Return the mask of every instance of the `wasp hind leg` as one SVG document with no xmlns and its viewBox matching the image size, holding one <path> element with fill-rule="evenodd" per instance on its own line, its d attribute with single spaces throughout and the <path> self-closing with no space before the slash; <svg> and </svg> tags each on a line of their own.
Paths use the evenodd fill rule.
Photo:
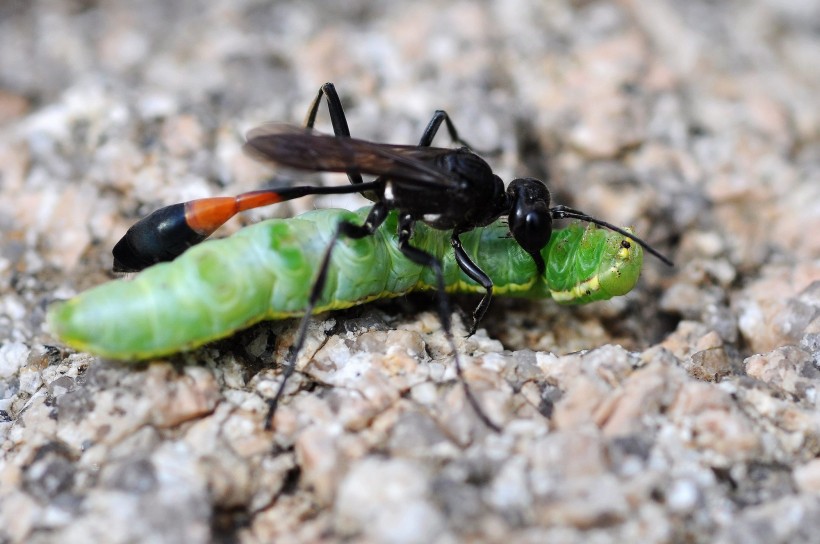
<svg viewBox="0 0 820 544">
<path fill-rule="evenodd" d="M 304 123 L 305 127 L 311 129 L 314 127 L 316 118 L 322 97 L 326 99 L 331 122 L 335 136 L 348 138 L 351 136 L 349 128 L 341 101 L 333 83 L 327 82 L 321 86 L 309 108 Z M 351 184 L 356 185 L 363 183 L 363 177 L 357 172 L 351 171 L 346 173 Z"/>
<path fill-rule="evenodd" d="M 281 383 L 273 398 L 268 401 L 269 406 L 265 421 L 265 429 L 270 431 L 275 413 L 288 381 L 295 369 L 296 359 L 303 347 L 307 336 L 307 330 L 313 311 L 323 292 L 327 279 L 332 253 L 336 244 L 341 237 L 357 239 L 372 235 L 385 220 L 389 211 L 384 203 L 379 202 L 372 207 L 363 225 L 357 225 L 348 221 L 340 221 L 325 251 L 316 277 L 311 288 L 308 303 L 298 329 L 296 340 L 290 350 L 284 369 Z"/>
</svg>

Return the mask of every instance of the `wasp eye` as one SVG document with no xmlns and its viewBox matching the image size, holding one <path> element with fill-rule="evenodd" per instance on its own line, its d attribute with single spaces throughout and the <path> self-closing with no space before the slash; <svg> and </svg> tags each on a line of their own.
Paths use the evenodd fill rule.
<svg viewBox="0 0 820 544">
<path fill-rule="evenodd" d="M 552 226 L 552 219 L 547 209 L 542 205 L 536 205 L 532 209 L 526 210 L 520 208 L 512 213 L 509 218 L 509 223 L 510 229 L 514 237 L 521 247 L 530 252 L 535 252 L 540 250 L 547 245 L 551 236 Z"/>
</svg>

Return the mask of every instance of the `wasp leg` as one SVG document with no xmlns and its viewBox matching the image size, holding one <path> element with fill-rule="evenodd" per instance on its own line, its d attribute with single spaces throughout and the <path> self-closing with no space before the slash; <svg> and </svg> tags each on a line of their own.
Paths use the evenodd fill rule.
<svg viewBox="0 0 820 544">
<path fill-rule="evenodd" d="M 271 429 L 273 417 L 288 380 L 295 368 L 296 358 L 304 345 L 307 334 L 307 328 L 314 308 L 322 294 L 327 278 L 332 253 L 337 241 L 343 236 L 355 239 L 359 239 L 373 234 L 386 218 L 389 211 L 386 205 L 380 202 L 373 205 L 363 225 L 357 225 L 348 221 L 340 221 L 325 251 L 315 280 L 312 286 L 307 307 L 300 323 L 296 340 L 290 351 L 284 370 L 281 384 L 273 398 L 268 401 L 269 407 L 265 422 L 266 431 Z"/>
<path fill-rule="evenodd" d="M 480 321 L 482 320 L 491 302 L 493 294 L 493 282 L 481 268 L 473 262 L 462 246 L 459 236 L 460 232 L 454 232 L 451 238 L 451 244 L 453 248 L 456 261 L 460 268 L 465 274 L 484 288 L 485 294 L 472 314 L 473 322 L 469 330 L 468 337 L 474 334 Z"/>
<path fill-rule="evenodd" d="M 425 129 L 421 138 L 418 144 L 419 147 L 430 147 L 443 121 L 444 122 L 450 137 L 452 141 L 466 147 L 474 150 L 483 155 L 496 155 L 503 151 L 499 148 L 488 150 L 477 150 L 465 140 L 460 137 L 456 128 L 449 115 L 443 110 L 436 110 L 432 118 Z"/>
<path fill-rule="evenodd" d="M 313 128 L 315 123 L 317 113 L 323 96 L 325 97 L 329 112 L 331 122 L 333 127 L 334 135 L 338 137 L 351 137 L 350 132 L 342 105 L 333 83 L 327 82 L 321 86 L 316 96 L 309 107 L 304 124 L 308 128 Z M 362 175 L 354 171 L 350 171 L 346 173 L 351 184 L 359 184 L 363 183 Z"/>
<path fill-rule="evenodd" d="M 436 110 L 433 116 L 424 131 L 418 145 L 420 147 L 427 147 L 431 146 L 432 142 L 438 131 L 442 123 L 445 122 L 447 129 L 452 141 L 458 143 L 467 147 L 471 147 L 468 143 L 461 139 L 455 126 L 446 111 L 442 110 Z"/>
<path fill-rule="evenodd" d="M 438 313 L 444 332 L 453 352 L 454 360 L 457 374 L 463 386 L 468 402 L 480 419 L 489 428 L 497 433 L 502 430 L 487 416 L 474 396 L 472 390 L 464 377 L 458 353 L 452 332 L 450 307 L 446 291 L 441 263 L 436 257 L 427 252 L 413 246 L 409 242 L 413 232 L 414 219 L 409 215 L 402 215 L 399 219 L 398 246 L 403 255 L 416 264 L 429 267 L 435 273 L 437 284 Z"/>
</svg>

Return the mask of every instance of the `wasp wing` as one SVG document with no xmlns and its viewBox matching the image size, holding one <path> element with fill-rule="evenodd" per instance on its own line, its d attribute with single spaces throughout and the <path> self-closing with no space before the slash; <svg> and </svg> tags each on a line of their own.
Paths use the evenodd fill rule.
<svg viewBox="0 0 820 544">
<path fill-rule="evenodd" d="M 444 172 L 435 166 L 436 158 L 452 153 L 452 149 L 403 145 L 380 144 L 353 138 L 328 135 L 307 128 L 284 124 L 266 124 L 249 131 L 243 150 L 254 159 L 304 170 L 335 172 L 345 173 L 350 172 L 387 177 L 418 185 L 440 188 L 454 185 L 454 181 Z"/>
</svg>

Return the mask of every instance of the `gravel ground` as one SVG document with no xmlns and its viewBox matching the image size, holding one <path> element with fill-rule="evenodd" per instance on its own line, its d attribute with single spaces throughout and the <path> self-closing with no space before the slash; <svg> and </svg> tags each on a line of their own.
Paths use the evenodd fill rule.
<svg viewBox="0 0 820 544">
<path fill-rule="evenodd" d="M 460 542 L 811 542 L 820 534 L 820 119 L 820 4 L 812 0 L 727 2 L 517 0 L 477 2 L 214 2 L 7 1 L 0 9 L 0 542 Z M 299 122 L 319 86 L 333 80 L 342 95 L 353 135 L 377 141 L 414 143 L 435 109 L 446 109 L 475 148 L 503 150 L 487 158 L 502 179 L 528 175 L 547 179 L 557 201 L 618 224 L 629 225 L 677 262 L 673 270 L 647 257 L 639 286 L 626 297 L 572 309 L 544 301 L 496 300 L 478 334 L 468 338 L 456 319 L 457 348 L 479 401 L 503 433 L 490 432 L 468 407 L 429 296 L 408 297 L 317 318 L 272 431 L 264 430 L 264 416 L 298 323 L 291 320 L 263 323 L 202 349 L 149 363 L 125 364 L 67 350 L 43 328 L 46 306 L 112 278 L 110 248 L 137 218 L 168 203 L 257 189 L 273 173 L 240 153 L 243 132 L 268 120 Z M 224 236 L 266 216 L 289 216 L 317 206 L 357 207 L 355 197 L 303 199 L 249 214 L 223 228 Z M 337 176 L 309 175 L 309 182 L 346 183 Z M 456 300 L 468 313 L 476 301 L 468 297 Z"/>
</svg>

